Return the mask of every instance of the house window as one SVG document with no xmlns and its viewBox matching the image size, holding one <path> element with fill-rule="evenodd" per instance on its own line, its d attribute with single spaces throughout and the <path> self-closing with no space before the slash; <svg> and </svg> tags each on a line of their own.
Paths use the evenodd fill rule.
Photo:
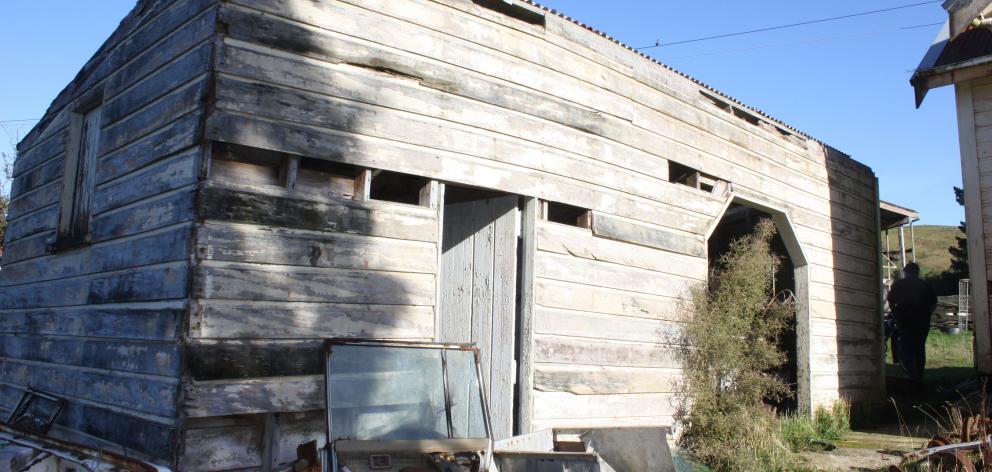
<svg viewBox="0 0 992 472">
<path fill-rule="evenodd" d="M 80 112 L 73 113 L 71 117 L 70 130 L 70 140 L 64 170 L 58 233 L 59 246 L 70 245 L 87 241 L 90 227 L 90 209 L 94 183 L 95 164 L 100 134 L 100 119 L 102 107 L 98 104 Z"/>
</svg>

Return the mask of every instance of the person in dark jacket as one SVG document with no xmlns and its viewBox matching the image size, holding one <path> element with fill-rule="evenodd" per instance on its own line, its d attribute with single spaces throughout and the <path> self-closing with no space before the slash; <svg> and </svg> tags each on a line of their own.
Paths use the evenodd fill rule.
<svg viewBox="0 0 992 472">
<path fill-rule="evenodd" d="M 925 345 L 930 326 L 930 319 L 937 303 L 937 298 L 932 288 L 919 277 L 920 268 L 916 263 L 910 263 L 903 268 L 904 277 L 893 284 L 887 298 L 891 310 L 895 316 L 895 320 L 899 335 L 899 359 L 912 380 L 922 380 L 926 360 Z"/>
</svg>

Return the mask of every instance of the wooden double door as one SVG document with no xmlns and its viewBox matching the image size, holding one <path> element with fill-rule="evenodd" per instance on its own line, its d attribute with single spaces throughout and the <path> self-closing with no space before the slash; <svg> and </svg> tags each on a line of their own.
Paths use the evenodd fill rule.
<svg viewBox="0 0 992 472">
<path fill-rule="evenodd" d="M 480 348 L 482 375 L 490 410 L 493 436 L 498 439 L 510 437 L 513 431 L 514 393 L 516 380 L 515 345 L 519 223 L 518 196 L 475 195 L 461 191 L 456 201 L 445 204 L 443 211 L 442 252 L 440 274 L 439 342 L 474 343 Z"/>
</svg>

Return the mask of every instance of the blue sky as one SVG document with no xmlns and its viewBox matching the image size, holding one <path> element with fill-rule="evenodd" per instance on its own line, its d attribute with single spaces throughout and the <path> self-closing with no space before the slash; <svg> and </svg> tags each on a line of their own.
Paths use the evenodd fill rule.
<svg viewBox="0 0 992 472">
<path fill-rule="evenodd" d="M 948 87 L 932 91 L 920 111 L 915 109 L 909 78 L 940 26 L 901 29 L 946 20 L 946 14 L 937 3 L 857 18 L 736 37 L 646 50 L 650 55 L 849 154 L 872 167 L 880 179 L 883 199 L 921 211 L 922 223 L 955 225 L 964 215 L 950 189 L 961 182 L 953 92 Z M 56 94 L 67 84 L 133 5 L 133 0 L 48 0 L 7 2 L 0 23 L 0 121 L 40 117 Z M 768 0 L 741 2 L 682 2 L 635 0 L 544 0 L 544 4 L 601 30 L 626 43 L 637 46 L 695 38 L 916 3 L 923 0 L 801 2 Z M 15 123 L 0 123 L 0 152 L 11 153 L 10 138 L 30 129 Z"/>
</svg>

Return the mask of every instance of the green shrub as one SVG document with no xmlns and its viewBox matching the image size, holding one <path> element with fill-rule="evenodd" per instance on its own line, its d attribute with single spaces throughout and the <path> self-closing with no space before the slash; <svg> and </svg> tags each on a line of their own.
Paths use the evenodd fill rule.
<svg viewBox="0 0 992 472">
<path fill-rule="evenodd" d="M 686 325 L 677 344 L 683 361 L 684 379 L 678 388 L 679 404 L 675 416 L 682 428 L 679 444 L 716 470 L 741 471 L 780 471 L 801 469 L 798 459 L 783 440 L 781 427 L 776 414 L 765 402 L 781 400 L 791 394 L 788 386 L 772 373 L 787 360 L 777 346 L 779 338 L 794 319 L 794 305 L 776 301 L 772 281 L 780 263 L 769 245 L 776 232 L 771 220 L 762 220 L 752 234 L 733 242 L 729 250 L 719 261 L 710 278 L 708 285 L 694 289 L 684 304 Z"/>
</svg>

